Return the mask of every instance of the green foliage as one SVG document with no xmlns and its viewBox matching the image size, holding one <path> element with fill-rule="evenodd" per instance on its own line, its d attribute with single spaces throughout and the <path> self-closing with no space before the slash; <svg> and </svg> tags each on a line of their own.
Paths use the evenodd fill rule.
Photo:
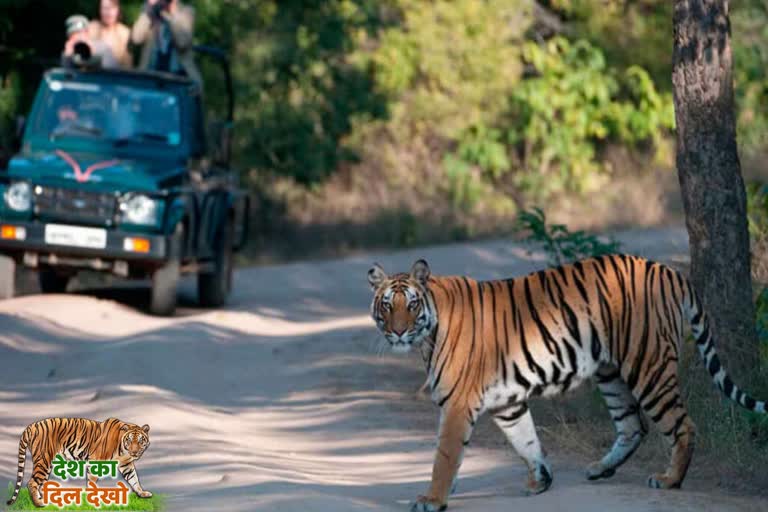
<svg viewBox="0 0 768 512">
<path fill-rule="evenodd" d="M 480 171 L 476 178 L 494 184 L 511 172 L 516 186 L 533 198 L 544 199 L 556 191 L 582 191 L 591 187 L 604 167 L 597 156 L 602 143 L 611 142 L 633 145 L 651 142 L 657 147 L 663 147 L 663 138 L 674 126 L 674 115 L 671 94 L 659 92 L 647 72 L 638 66 L 631 66 L 622 72 L 608 66 L 602 50 L 583 39 L 573 43 L 559 36 L 543 44 L 530 41 L 522 44 L 522 57 L 532 68 L 531 75 L 506 91 L 507 110 L 498 112 L 495 120 L 475 122 L 455 136 L 457 150 L 444 160 L 449 181 L 458 184 L 461 198 L 470 194 L 469 168 L 476 167 Z"/>
<path fill-rule="evenodd" d="M 549 263 L 555 267 L 570 262 L 589 257 L 616 253 L 620 247 L 620 243 L 613 239 L 605 241 L 596 236 L 588 234 L 583 231 L 570 231 L 565 225 L 557 224 L 547 224 L 544 212 L 538 208 L 527 211 L 521 211 L 518 215 L 516 230 L 520 232 L 527 232 L 525 242 L 539 244 L 549 257 Z"/>
<path fill-rule="evenodd" d="M 470 127 L 460 138 L 456 156 L 465 162 L 476 165 L 490 178 L 498 178 L 510 169 L 511 164 L 507 154 L 507 147 L 503 144 L 501 130 L 489 128 L 482 124 Z"/>
<path fill-rule="evenodd" d="M 394 120 L 393 127 L 403 138 L 429 131 L 453 140 L 472 125 L 494 120 L 498 113 L 507 109 L 509 93 L 521 77 L 520 43 L 530 22 L 532 0 L 439 0 L 428 2 L 421 0 L 392 0 L 386 3 L 392 10 L 391 16 L 398 21 L 381 32 L 377 46 L 370 56 L 378 88 L 391 99 Z"/>
<path fill-rule="evenodd" d="M 477 125 L 469 128 L 460 139 L 457 150 L 444 156 L 443 165 L 447 181 L 447 187 L 449 195 L 455 207 L 468 211 L 472 209 L 482 198 L 487 188 L 487 180 L 498 179 L 509 170 L 511 165 L 507 153 L 507 149 L 501 140 L 502 134 L 500 130 L 488 128 L 484 125 Z"/>
<path fill-rule="evenodd" d="M 751 239 L 752 253 L 752 264 L 753 274 L 758 274 L 755 284 L 762 287 L 755 298 L 756 320 L 756 327 L 763 354 L 768 359 L 768 287 L 764 281 L 765 277 L 761 271 L 764 267 L 768 245 L 768 186 L 756 182 L 746 185 L 748 227 Z"/>
<path fill-rule="evenodd" d="M 510 141 L 518 145 L 523 171 L 519 177 L 520 186 L 540 198 L 559 190 L 582 190 L 589 187 L 591 179 L 603 168 L 596 156 L 599 142 L 611 140 L 627 144 L 658 140 L 675 126 L 671 96 L 659 93 L 646 71 L 637 66 L 632 66 L 622 73 L 608 67 L 602 50 L 583 39 L 572 43 L 560 36 L 542 45 L 530 41 L 524 45 L 524 57 L 536 71 L 536 77 L 525 80 L 513 92 L 512 125 L 509 135 Z"/>
<path fill-rule="evenodd" d="M 451 154 L 447 154 L 444 158 L 443 165 L 445 173 L 447 190 L 454 207 L 467 211 L 471 210 L 480 200 L 483 194 L 484 188 L 473 167 L 465 161 Z"/>
<path fill-rule="evenodd" d="M 744 0 L 738 4 L 738 8 L 732 9 L 734 72 L 739 142 L 744 149 L 751 151 L 764 147 L 765 134 L 768 129 L 768 52 L 765 47 L 768 36 L 768 4 L 760 0 Z"/>
<path fill-rule="evenodd" d="M 755 300 L 755 308 L 756 314 L 755 318 L 756 322 L 756 329 L 763 358 L 763 360 L 768 360 L 768 287 L 764 287 Z"/>
<path fill-rule="evenodd" d="M 18 110 L 17 107 L 21 93 L 18 78 L 13 74 L 9 74 L 4 81 L 0 81 L 0 168 L 2 168 L 5 159 L 9 157 L 8 151 L 12 147 L 16 134 L 16 128 L 15 117 Z"/>
<path fill-rule="evenodd" d="M 35 507 L 31 499 L 28 489 L 25 487 L 20 490 L 17 501 L 11 506 L 5 509 L 11 511 L 17 510 L 19 511 L 42 510 L 63 510 L 82 511 L 86 510 L 91 511 L 95 510 L 106 511 L 134 511 L 157 512 L 165 510 L 165 497 L 162 495 L 154 495 L 150 498 L 141 498 L 132 492 L 129 495 L 129 501 L 127 506 L 107 505 L 103 505 L 98 508 L 94 507 L 83 499 L 81 505 L 74 505 L 62 508 L 51 505 L 40 508 Z M 14 483 L 9 483 L 8 488 L 8 497 L 12 496 L 14 488 Z"/>
<path fill-rule="evenodd" d="M 608 66 L 623 68 L 635 65 L 647 71 L 657 88 L 664 92 L 671 92 L 671 63 L 673 2 L 666 0 L 600 0 L 551 0 L 549 3 L 554 12 L 568 21 L 569 34 L 580 38 L 584 38 L 603 50 Z"/>
<path fill-rule="evenodd" d="M 219 2 L 204 2 L 215 20 L 218 14 L 231 21 L 235 35 L 227 37 L 220 28 L 207 30 L 212 38 L 221 36 L 231 40 L 239 100 L 237 148 L 244 164 L 293 177 L 301 183 L 316 183 L 331 174 L 340 162 L 351 157 L 350 150 L 344 144 L 344 138 L 349 136 L 356 118 L 373 119 L 386 116 L 387 106 L 384 97 L 376 92 L 365 62 L 355 58 L 357 43 L 381 25 L 380 12 L 373 0 L 315 0 L 311 1 L 266 1 L 253 8 L 250 2 L 242 1 L 224 6 Z"/>
<path fill-rule="evenodd" d="M 758 182 L 753 182 L 746 185 L 747 209 L 748 227 L 752 240 L 763 240 L 768 239 L 768 186 Z"/>
</svg>

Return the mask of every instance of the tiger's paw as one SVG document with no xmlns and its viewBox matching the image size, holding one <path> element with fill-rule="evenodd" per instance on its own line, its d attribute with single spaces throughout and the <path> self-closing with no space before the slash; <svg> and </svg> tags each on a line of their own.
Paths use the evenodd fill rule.
<svg viewBox="0 0 768 512">
<path fill-rule="evenodd" d="M 447 504 L 443 503 L 436 499 L 426 496 L 419 496 L 411 505 L 410 512 L 439 512 L 447 509 Z"/>
<path fill-rule="evenodd" d="M 658 474 L 651 475 L 648 480 L 648 485 L 650 488 L 661 489 L 680 489 L 680 482 L 671 478 L 665 474 Z"/>
<path fill-rule="evenodd" d="M 592 480 L 605 479 L 609 478 L 615 475 L 615 468 L 606 468 L 602 463 L 598 461 L 591 464 L 586 468 L 586 476 L 588 480 Z"/>
<path fill-rule="evenodd" d="M 552 474 L 550 468 L 544 464 L 537 464 L 535 470 L 529 470 L 529 477 L 525 494 L 529 496 L 532 496 L 540 494 L 546 491 L 551 487 L 553 480 Z"/>
<path fill-rule="evenodd" d="M 153 496 L 152 492 L 144 490 L 136 494 L 142 498 L 149 498 Z"/>
</svg>

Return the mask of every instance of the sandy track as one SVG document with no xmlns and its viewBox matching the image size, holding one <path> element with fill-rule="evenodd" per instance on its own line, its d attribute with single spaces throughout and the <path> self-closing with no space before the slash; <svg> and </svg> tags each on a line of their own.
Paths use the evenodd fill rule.
<svg viewBox="0 0 768 512">
<path fill-rule="evenodd" d="M 26 423 L 47 416 L 114 417 L 151 426 L 152 446 L 137 465 L 145 488 L 168 495 L 171 510 L 259 510 L 316 511 L 400 510 L 426 486 L 432 460 L 436 409 L 414 395 L 423 378 L 417 357 L 377 356 L 378 338 L 367 314 L 369 295 L 364 274 L 373 259 L 390 269 L 407 269 L 416 257 L 427 257 L 436 273 L 465 273 L 481 278 L 517 275 L 545 266 L 544 257 L 507 242 L 486 242 L 310 263 L 241 270 L 237 274 L 235 295 L 226 311 L 208 312 L 186 307 L 172 320 L 153 319 L 135 308 L 147 290 L 122 289 L 67 296 L 28 296 L 0 304 L 0 483 L 14 479 L 18 438 Z M 479 445 L 468 452 L 451 510 L 593 511 L 766 510 L 766 502 L 758 498 L 728 496 L 717 492 L 705 492 L 693 482 L 692 491 L 660 492 L 644 488 L 644 474 L 621 473 L 611 481 L 591 485 L 582 479 L 582 461 L 558 460 L 556 446 L 547 447 L 554 457 L 555 484 L 551 491 L 534 499 L 520 496 L 526 472 L 511 450 Z M 656 258 L 685 259 L 687 247 L 683 230 L 620 233 L 628 251 Z M 191 283 L 184 283 L 182 297 L 193 297 Z"/>
</svg>

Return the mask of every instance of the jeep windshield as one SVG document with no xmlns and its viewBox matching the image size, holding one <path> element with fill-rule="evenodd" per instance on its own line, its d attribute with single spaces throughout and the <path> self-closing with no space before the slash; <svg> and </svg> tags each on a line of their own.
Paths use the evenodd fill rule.
<svg viewBox="0 0 768 512">
<path fill-rule="evenodd" d="M 154 146 L 158 148 L 177 148 L 182 142 L 181 113 L 177 96 L 170 92 L 123 84 L 49 80 L 39 98 L 34 118 L 29 121 L 33 137 L 46 139 L 55 144 L 71 140 L 92 141 L 121 148 L 135 146 L 139 148 Z"/>
</svg>

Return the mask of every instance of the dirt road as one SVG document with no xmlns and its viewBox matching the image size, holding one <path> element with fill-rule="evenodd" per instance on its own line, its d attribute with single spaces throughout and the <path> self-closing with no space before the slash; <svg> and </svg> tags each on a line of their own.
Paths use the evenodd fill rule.
<svg viewBox="0 0 768 512">
<path fill-rule="evenodd" d="M 374 259 L 389 269 L 407 269 L 416 257 L 427 257 L 435 273 L 466 273 L 482 279 L 519 274 L 545 266 L 544 256 L 506 242 L 489 242 L 350 258 L 345 260 L 248 269 L 237 272 L 235 293 L 228 309 L 211 313 L 185 306 L 174 320 L 151 319 L 136 308 L 146 290 L 122 289 L 61 296 L 27 296 L 0 304 L 0 483 L 14 480 L 18 437 L 27 423 L 48 416 L 114 417 L 151 426 L 151 447 L 137 466 L 145 488 L 168 495 L 170 510 L 231 511 L 273 510 L 309 511 L 405 510 L 409 501 L 425 489 L 432 461 L 436 408 L 415 394 L 423 378 L 417 356 L 376 355 L 379 339 L 366 313 L 370 297 L 364 274 Z M 736 497 L 704 489 L 694 481 L 684 492 L 659 492 L 644 488 L 645 473 L 622 472 L 610 481 L 591 485 L 582 478 L 582 462 L 558 457 L 558 446 L 547 446 L 554 459 L 555 483 L 551 491 L 535 498 L 522 497 L 525 469 L 510 449 L 479 445 L 469 449 L 450 510 L 609 511 L 767 510 L 768 503 L 756 497 Z M 621 233 L 627 251 L 649 256 L 684 259 L 687 249 L 684 230 Z M 193 283 L 185 283 L 181 295 L 192 305 Z"/>
</svg>

